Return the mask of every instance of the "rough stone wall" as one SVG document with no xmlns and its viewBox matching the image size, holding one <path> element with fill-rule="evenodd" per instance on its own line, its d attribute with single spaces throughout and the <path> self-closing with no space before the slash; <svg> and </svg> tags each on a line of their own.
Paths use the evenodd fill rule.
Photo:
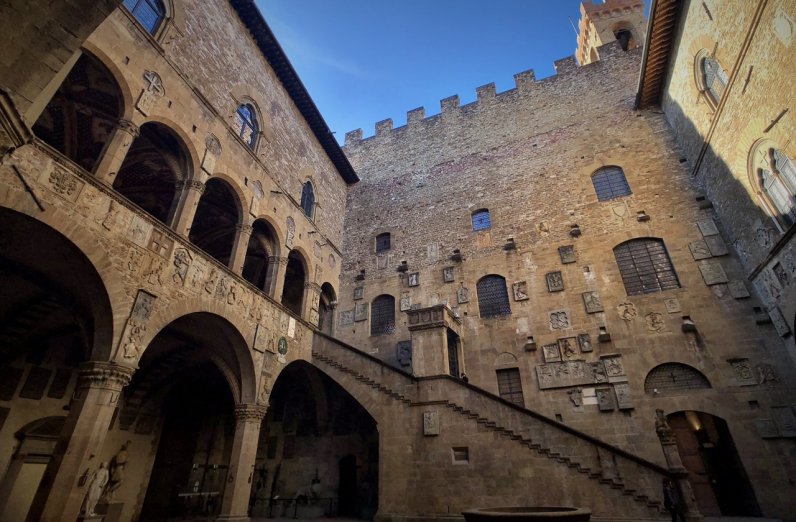
<svg viewBox="0 0 796 522">
<path fill-rule="evenodd" d="M 796 297 L 792 283 L 796 273 L 796 260 L 791 238 L 765 208 L 750 159 L 755 144 L 762 139 L 786 153 L 792 159 L 796 157 L 793 137 L 796 132 L 795 120 L 785 111 L 794 105 L 794 89 L 784 78 L 794 77 L 796 70 L 793 60 L 796 26 L 796 2 L 789 0 L 774 0 L 766 2 L 707 2 L 707 9 L 699 2 L 685 2 L 667 80 L 662 106 L 693 171 L 695 181 L 713 204 L 727 238 L 734 247 L 744 267 L 744 274 L 754 281 L 756 290 L 786 340 L 791 357 L 796 360 L 796 348 L 793 343 L 794 319 L 796 315 Z M 731 78 L 722 103 L 716 109 L 699 90 L 695 77 L 695 58 L 700 49 L 711 51 Z M 750 39 L 747 48 L 741 47 L 746 37 Z"/>
<path fill-rule="evenodd" d="M 516 367 L 521 375 L 525 406 L 654 460 L 661 452 L 651 427 L 654 409 L 705 411 L 726 419 L 762 505 L 781 514 L 793 509 L 781 496 L 794 472 L 793 462 L 779 458 L 783 440 L 762 444 L 753 423 L 771 417 L 769 408 L 794 395 L 787 376 L 795 372 L 772 325 L 757 325 L 753 308 L 761 304 L 753 297 L 738 258 L 724 252 L 722 236 L 711 228 L 718 216 L 702 202 L 666 119 L 658 113 L 632 111 L 641 52 L 622 52 L 616 43 L 600 48 L 601 61 L 580 68 L 559 61 L 558 75 L 538 82 L 518 80 L 519 88 L 495 95 L 493 87 L 480 88 L 477 102 L 457 109 L 444 99 L 441 114 L 422 120 L 414 110 L 407 126 L 391 130 L 391 121 L 377 123 L 376 135 L 362 140 L 360 130 L 349 134 L 345 150 L 362 181 L 349 190 L 341 292 L 336 335 L 399 367 L 397 342 L 411 339 L 406 314 L 398 309 L 401 298 L 419 308 L 447 302 L 462 319 L 463 369 L 475 385 L 497 394 L 496 369 Z M 589 333 L 595 351 L 581 354 L 577 347 L 571 359 L 594 361 L 621 354 L 634 409 L 602 414 L 591 396 L 578 405 L 567 387 L 541 390 L 538 373 L 545 366 L 541 347 Z M 628 297 L 612 249 L 625 240 L 652 236 L 663 239 L 680 282 L 680 289 Z M 700 369 L 714 389 L 665 397 L 645 395 L 644 380 L 651 368 L 674 361 Z M 488 273 L 506 277 L 512 314 L 501 318 L 480 319 L 476 282 Z M 590 179 L 592 172 L 605 164 L 623 167 L 633 194 L 599 203 Z M 371 336 L 369 316 L 353 313 L 384 293 L 396 299 L 396 332 Z M 730 359 L 745 358 L 756 368 L 777 367 L 782 374 L 774 392 L 763 385 L 740 388 Z M 493 225 L 489 231 L 472 232 L 471 211 L 488 207 Z M 597 292 L 605 311 L 586 313 L 582 293 Z M 392 233 L 393 249 L 377 256 L 374 237 L 384 232 Z M 548 292 L 546 274 L 561 271 L 565 290 Z M 557 248 L 573 244 L 577 262 L 563 265 Z M 700 337 L 682 331 L 683 315 L 695 321 Z M 528 299 L 516 300 L 512 284 L 525 282 Z M 707 259 L 697 260 L 704 240 L 714 246 Z M 469 288 L 469 302 L 458 303 L 457 289 Z M 565 311 L 568 325 L 561 326 L 550 314 Z M 454 282 L 443 282 L 443 268 L 453 267 Z M 611 342 L 597 342 L 600 326 L 611 335 Z M 409 274 L 418 273 L 419 286 L 409 286 Z M 526 351 L 528 336 L 533 336 L 537 350 Z M 513 238 L 517 249 L 503 250 L 508 238 Z M 577 223 L 583 235 L 576 238 L 569 233 Z M 395 270 L 404 259 L 409 267 L 404 274 Z M 448 259 L 459 248 L 463 262 Z M 756 401 L 763 409 L 752 411 L 747 401 Z M 360 286 L 363 299 L 353 299 Z M 364 282 L 356 279 L 364 269 Z M 580 392 L 593 393 L 588 385 Z"/>
</svg>

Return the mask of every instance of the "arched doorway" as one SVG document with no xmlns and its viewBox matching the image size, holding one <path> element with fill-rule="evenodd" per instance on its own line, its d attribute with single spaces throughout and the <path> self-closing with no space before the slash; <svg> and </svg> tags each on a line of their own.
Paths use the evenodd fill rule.
<svg viewBox="0 0 796 522">
<path fill-rule="evenodd" d="M 113 188 L 126 197 L 156 219 L 167 225 L 171 224 L 177 197 L 177 183 L 190 178 L 190 159 L 182 140 L 165 125 L 153 121 L 140 126 L 140 134 L 133 143 L 113 183 Z"/>
<path fill-rule="evenodd" d="M 140 368 L 125 391 L 116 426 L 109 437 L 118 440 L 133 440 L 129 454 L 143 462 L 133 470 L 118 494 L 121 500 L 134 505 L 144 499 L 140 509 L 140 520 L 188 517 L 219 516 L 229 475 L 235 429 L 234 406 L 242 400 L 253 401 L 253 369 L 244 340 L 232 324 L 217 315 L 201 312 L 180 317 L 158 332 L 144 352 L 139 364 Z M 153 459 L 152 448 L 156 448 Z"/>
<path fill-rule="evenodd" d="M 236 236 L 236 226 L 240 223 L 242 211 L 237 195 L 227 182 L 218 178 L 211 178 L 205 185 L 205 189 L 200 199 L 194 219 L 190 229 L 189 238 L 191 242 L 222 263 L 228 266 Z"/>
<path fill-rule="evenodd" d="M 723 419 L 704 412 L 690 411 L 680 411 L 668 415 L 667 419 L 676 436 L 678 449 L 684 466 L 689 471 L 689 477 L 696 500 L 702 514 L 708 516 L 760 516 L 761 514 L 755 495 L 737 452 L 727 424 Z"/>
<path fill-rule="evenodd" d="M 61 430 L 77 381 L 78 365 L 92 358 L 101 360 L 109 356 L 111 347 L 112 313 L 109 299 L 101 278 L 90 261 L 73 242 L 46 224 L 7 208 L 0 208 L 0 287 L 3 291 L 0 304 L 0 428 L 0 473 L 6 472 L 0 478 L 0 520 L 24 520 L 45 470 L 51 478 L 58 472 L 60 463 L 50 459 L 52 446 L 60 438 L 66 445 L 72 436 L 70 429 Z M 48 418 L 61 419 L 50 422 Z"/>
<path fill-rule="evenodd" d="M 287 517 L 310 518 L 324 516 L 344 516 L 370 520 L 377 510 L 378 458 L 378 435 L 376 422 L 356 400 L 334 381 L 308 363 L 296 360 L 286 367 L 278 377 L 271 393 L 270 404 L 260 435 L 252 491 L 252 517 Z"/>
<path fill-rule="evenodd" d="M 123 110 L 123 97 L 118 84 L 106 67 L 97 59 L 84 51 L 54 96 L 33 126 L 34 133 L 45 142 L 90 172 L 94 170 L 101 153 L 113 130 L 116 126 Z"/>
<path fill-rule="evenodd" d="M 278 241 L 271 225 L 263 219 L 258 219 L 253 224 L 252 231 L 247 248 L 246 256 L 243 267 L 242 276 L 248 281 L 269 295 L 272 295 L 273 287 L 273 277 L 276 272 L 271 265 L 270 257 L 278 256 Z"/>
<path fill-rule="evenodd" d="M 304 285 L 307 279 L 307 264 L 303 256 L 294 249 L 288 254 L 288 261 L 285 274 L 285 279 L 282 300 L 282 304 L 297 315 L 301 315 L 304 296 Z"/>
<path fill-rule="evenodd" d="M 337 303 L 336 294 L 333 287 L 328 283 L 324 283 L 321 287 L 321 292 L 319 304 L 319 319 L 318 328 L 323 332 L 329 335 L 333 333 L 334 317 L 333 313 Z"/>
</svg>

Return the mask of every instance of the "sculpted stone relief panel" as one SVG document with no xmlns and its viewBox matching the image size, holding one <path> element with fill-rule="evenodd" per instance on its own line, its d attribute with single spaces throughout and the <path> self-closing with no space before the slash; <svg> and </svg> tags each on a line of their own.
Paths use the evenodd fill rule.
<svg viewBox="0 0 796 522">
<path fill-rule="evenodd" d="M 137 361 L 145 347 L 143 344 L 143 338 L 147 328 L 147 324 L 153 310 L 156 296 L 142 290 L 139 290 L 134 301 L 130 316 L 125 326 L 119 348 L 122 354 L 123 358 Z"/>
</svg>

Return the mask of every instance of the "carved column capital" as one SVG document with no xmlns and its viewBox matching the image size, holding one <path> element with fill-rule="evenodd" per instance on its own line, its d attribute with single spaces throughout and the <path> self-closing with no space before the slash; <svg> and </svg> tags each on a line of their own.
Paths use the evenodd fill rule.
<svg viewBox="0 0 796 522">
<path fill-rule="evenodd" d="M 321 293 L 321 287 L 317 283 L 308 281 L 304 283 L 304 288 L 315 292 L 319 294 Z"/>
<path fill-rule="evenodd" d="M 136 369 L 110 362 L 89 361 L 81 364 L 78 372 L 79 376 L 79 387 L 103 388 L 112 389 L 117 391 L 128 385 Z"/>
<path fill-rule="evenodd" d="M 131 121 L 123 118 L 118 120 L 117 128 L 127 133 L 136 138 L 140 135 L 140 128 L 136 124 Z"/>
<path fill-rule="evenodd" d="M 288 257 L 270 256 L 268 258 L 269 263 L 277 263 L 284 266 L 287 266 L 288 261 Z"/>
<path fill-rule="evenodd" d="M 183 180 L 179 180 L 175 182 L 175 188 L 179 191 L 184 189 L 191 190 L 199 192 L 200 195 L 204 193 L 205 188 L 205 184 L 200 181 L 192 179 L 187 179 Z"/>
<path fill-rule="evenodd" d="M 253 230 L 253 226 L 249 224 L 244 223 L 240 223 L 236 225 L 236 230 L 238 230 L 242 235 L 246 235 L 250 236 L 252 234 Z"/>
<path fill-rule="evenodd" d="M 266 414 L 268 409 L 267 405 L 255 404 L 239 404 L 234 407 L 234 416 L 238 422 L 245 422 L 258 423 L 262 421 Z"/>
</svg>

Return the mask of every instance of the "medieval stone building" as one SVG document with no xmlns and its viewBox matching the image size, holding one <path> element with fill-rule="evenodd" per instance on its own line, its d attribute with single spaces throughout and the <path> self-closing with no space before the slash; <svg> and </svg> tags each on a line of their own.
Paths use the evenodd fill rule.
<svg viewBox="0 0 796 522">
<path fill-rule="evenodd" d="M 477 101 L 462 106 L 457 95 L 444 99 L 437 115 L 414 108 L 401 128 L 384 119 L 369 138 L 353 130 L 340 148 L 252 0 L 31 0 L 0 3 L 0 380 L 0 521 L 71 521 L 96 517 L 111 521 L 335 516 L 393 521 L 454 520 L 467 508 L 503 505 L 572 505 L 590 508 L 595 520 L 663 520 L 661 481 L 676 480 L 692 520 L 719 515 L 762 516 L 796 521 L 796 417 L 794 321 L 796 186 L 793 104 L 795 0 L 654 0 L 646 21 L 641 0 L 583 3 L 575 57 L 557 61 L 555 75 L 538 81 L 531 70 L 515 75 L 516 87 L 498 94 L 493 83 L 477 88 Z"/>
</svg>

